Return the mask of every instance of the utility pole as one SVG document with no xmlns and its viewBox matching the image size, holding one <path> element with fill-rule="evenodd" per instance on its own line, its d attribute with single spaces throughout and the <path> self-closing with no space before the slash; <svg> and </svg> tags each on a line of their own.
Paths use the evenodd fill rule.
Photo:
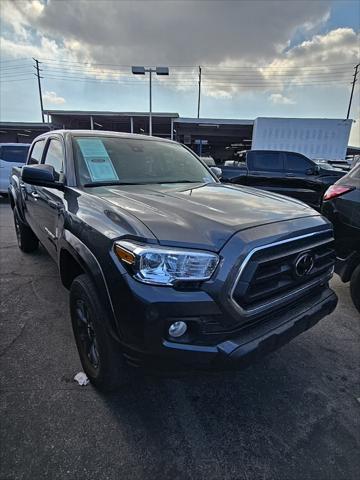
<svg viewBox="0 0 360 480">
<path fill-rule="evenodd" d="M 352 87 L 350 96 L 348 109 L 346 118 L 349 119 L 351 107 L 353 96 L 355 84 L 357 81 L 358 67 L 359 69 L 360 64 L 358 64 L 354 67 L 355 71 L 355 72 L 353 76 Z"/>
<path fill-rule="evenodd" d="M 40 70 L 39 65 L 39 63 L 42 63 L 37 60 L 38 59 L 33 58 L 33 59 L 35 62 L 34 68 L 36 69 L 36 73 L 35 75 L 37 76 L 39 93 L 40 102 L 41 110 L 42 122 L 45 123 L 44 116 L 44 112 L 42 94 L 41 83 L 40 79 L 42 78 L 40 75 L 41 68 Z"/>
<path fill-rule="evenodd" d="M 201 90 L 201 79 L 202 75 L 201 66 L 199 66 L 199 72 L 198 89 L 198 103 L 197 114 L 197 118 L 201 117 L 200 116 L 200 108 Z"/>
</svg>

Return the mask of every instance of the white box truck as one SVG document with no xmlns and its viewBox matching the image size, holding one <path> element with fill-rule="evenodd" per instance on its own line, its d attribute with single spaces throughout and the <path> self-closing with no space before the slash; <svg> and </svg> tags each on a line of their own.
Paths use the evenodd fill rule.
<svg viewBox="0 0 360 480">
<path fill-rule="evenodd" d="M 346 151 L 348 144 L 352 120 L 331 119 L 291 118 L 279 118 L 259 117 L 255 119 L 253 132 L 252 145 L 252 150 L 275 150 L 288 151 L 300 153 L 311 159 L 323 159 L 329 161 L 344 161 L 346 156 Z"/>
</svg>

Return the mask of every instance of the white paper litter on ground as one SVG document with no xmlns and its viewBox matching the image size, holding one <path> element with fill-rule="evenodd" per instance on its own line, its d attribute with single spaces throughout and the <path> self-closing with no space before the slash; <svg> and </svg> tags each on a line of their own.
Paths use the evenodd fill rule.
<svg viewBox="0 0 360 480">
<path fill-rule="evenodd" d="M 84 372 L 78 372 L 74 377 L 74 381 L 79 382 L 77 383 L 81 386 L 85 386 L 88 385 L 89 381 L 89 380 L 87 376 Z"/>
</svg>

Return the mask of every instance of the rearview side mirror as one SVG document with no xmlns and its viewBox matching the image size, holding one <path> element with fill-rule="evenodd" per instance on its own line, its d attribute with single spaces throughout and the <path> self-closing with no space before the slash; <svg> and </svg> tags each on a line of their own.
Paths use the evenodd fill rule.
<svg viewBox="0 0 360 480">
<path fill-rule="evenodd" d="M 53 166 L 49 165 L 41 164 L 39 165 L 27 165 L 23 166 L 21 174 L 21 178 L 23 182 L 31 185 L 62 189 L 64 184 L 58 181 L 58 175 L 55 171 Z"/>
<path fill-rule="evenodd" d="M 210 169 L 215 176 L 219 179 L 221 179 L 222 175 L 222 169 L 218 167 L 210 167 Z"/>
</svg>

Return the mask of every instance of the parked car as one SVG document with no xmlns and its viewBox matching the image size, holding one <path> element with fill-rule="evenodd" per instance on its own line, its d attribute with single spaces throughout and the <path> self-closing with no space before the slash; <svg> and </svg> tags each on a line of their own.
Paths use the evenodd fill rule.
<svg viewBox="0 0 360 480">
<path fill-rule="evenodd" d="M 238 161 L 234 161 L 233 165 L 228 164 L 222 167 L 222 181 L 251 186 L 286 195 L 302 201 L 316 209 L 320 208 L 323 195 L 327 188 L 345 174 L 343 170 L 335 168 L 326 162 L 318 163 L 300 154 L 292 152 L 276 151 L 249 150 L 240 155 Z"/>
<path fill-rule="evenodd" d="M 355 155 L 351 162 L 351 167 L 354 168 L 355 166 L 360 164 L 360 155 Z"/>
<path fill-rule="evenodd" d="M 324 196 L 322 208 L 322 213 L 330 219 L 334 225 L 336 250 L 337 254 L 336 271 L 340 276 L 343 282 L 350 282 L 350 290 L 353 302 L 360 313 L 360 162 L 346 175 L 333 185 L 329 187 Z"/>
<path fill-rule="evenodd" d="M 350 171 L 352 167 L 351 162 L 346 159 L 342 160 L 333 159 L 333 160 L 328 159 L 316 158 L 317 159 L 313 159 L 316 163 L 325 168 L 332 169 L 339 169 L 345 172 L 345 174 Z"/>
<path fill-rule="evenodd" d="M 258 190 L 220 183 L 210 169 L 187 147 L 169 140 L 106 131 L 49 131 L 33 142 L 26 167 L 14 168 L 9 190 L 19 247 L 24 252 L 34 252 L 40 241 L 57 263 L 63 285 L 69 290 L 72 325 L 83 368 L 93 384 L 100 389 L 114 389 L 132 376 L 129 365 L 164 369 L 203 368 L 213 369 L 246 364 L 279 347 L 312 326 L 335 309 L 337 297 L 328 284 L 333 272 L 334 258 L 332 223 L 301 202 Z"/>
<path fill-rule="evenodd" d="M 209 167 L 216 166 L 216 163 L 213 157 L 209 156 L 200 156 L 201 160 Z"/>
<path fill-rule="evenodd" d="M 11 143 L 0 143 L 0 195 L 7 195 L 9 183 L 9 179 L 11 172 L 13 166 L 19 166 L 23 165 L 26 161 L 28 151 L 30 146 L 29 144 Z"/>
</svg>

